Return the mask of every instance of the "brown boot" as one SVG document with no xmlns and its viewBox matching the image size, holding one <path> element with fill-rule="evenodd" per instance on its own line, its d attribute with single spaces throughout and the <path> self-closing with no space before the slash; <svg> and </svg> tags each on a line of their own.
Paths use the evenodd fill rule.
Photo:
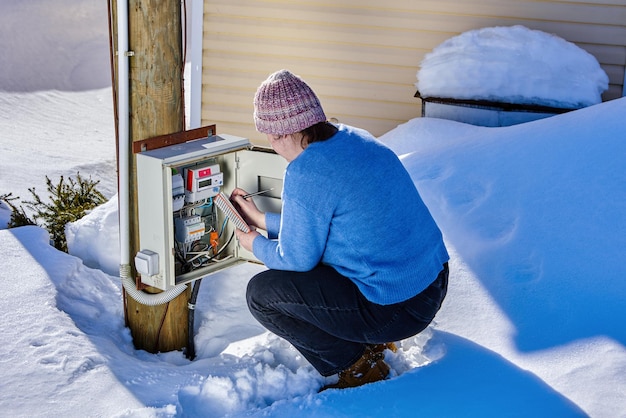
<svg viewBox="0 0 626 418">
<path fill-rule="evenodd" d="M 386 379 L 388 377 L 390 370 L 389 366 L 384 361 L 384 356 L 381 351 L 377 353 L 368 347 L 362 357 L 349 368 L 339 373 L 339 381 L 335 384 L 324 386 L 320 391 L 333 388 L 337 388 L 341 389 L 360 386 L 366 384 Z"/>
<path fill-rule="evenodd" d="M 375 353 L 384 353 L 384 351 L 388 349 L 394 353 L 398 352 L 397 351 L 397 347 L 395 343 L 394 342 L 390 342 L 388 343 L 384 343 L 380 344 L 370 345 L 370 349 Z"/>
</svg>

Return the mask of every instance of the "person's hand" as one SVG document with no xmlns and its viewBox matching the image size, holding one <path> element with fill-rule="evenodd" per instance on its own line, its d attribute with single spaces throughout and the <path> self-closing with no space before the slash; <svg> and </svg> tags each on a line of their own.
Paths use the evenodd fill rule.
<svg viewBox="0 0 626 418">
<path fill-rule="evenodd" d="M 238 229 L 235 230 L 237 239 L 238 239 L 241 246 L 252 253 L 253 247 L 253 242 L 256 237 L 261 235 L 255 230 L 253 228 L 250 232 L 246 233 Z"/>
<path fill-rule="evenodd" d="M 266 229 L 265 222 L 265 214 L 258 209 L 252 198 L 244 198 L 248 193 L 244 190 L 237 188 L 231 193 L 230 199 L 233 204 L 238 210 L 248 225 L 252 227 L 257 227 L 262 229 Z"/>
</svg>

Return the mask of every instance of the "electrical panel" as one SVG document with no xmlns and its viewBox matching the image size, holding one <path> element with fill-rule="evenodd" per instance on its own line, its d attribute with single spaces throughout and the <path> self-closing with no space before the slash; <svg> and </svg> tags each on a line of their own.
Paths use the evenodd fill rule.
<svg viewBox="0 0 626 418">
<path fill-rule="evenodd" d="M 222 134 L 140 153 L 137 154 L 137 185 L 139 240 L 140 250 L 135 258 L 135 266 L 144 284 L 165 290 L 177 285 L 193 281 L 243 262 L 259 262 L 251 253 L 239 246 L 234 232 L 238 220 L 230 218 L 217 202 L 237 187 L 252 193 L 264 190 L 271 191 L 254 197 L 255 204 L 263 211 L 279 212 L 281 205 L 280 199 L 286 161 L 269 149 L 251 146 L 248 139 L 226 134 Z"/>
</svg>

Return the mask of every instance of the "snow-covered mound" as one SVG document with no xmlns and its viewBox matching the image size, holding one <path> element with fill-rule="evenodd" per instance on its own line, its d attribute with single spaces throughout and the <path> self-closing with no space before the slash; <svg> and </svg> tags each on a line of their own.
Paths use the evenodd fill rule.
<svg viewBox="0 0 626 418">
<path fill-rule="evenodd" d="M 424 57 L 417 75 L 417 87 L 423 97 L 442 97 L 446 98 L 486 100 L 519 104 L 533 104 L 564 108 L 580 108 L 601 102 L 601 95 L 608 87 L 608 77 L 594 56 L 575 45 L 555 35 L 517 25 L 510 27 L 493 27 L 469 31 L 445 41 Z"/>
</svg>

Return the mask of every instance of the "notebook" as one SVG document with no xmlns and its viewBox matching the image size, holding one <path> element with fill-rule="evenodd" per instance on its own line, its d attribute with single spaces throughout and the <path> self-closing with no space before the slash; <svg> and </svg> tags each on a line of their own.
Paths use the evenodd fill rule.
<svg viewBox="0 0 626 418">
<path fill-rule="evenodd" d="M 225 215 L 234 224 L 236 228 L 246 233 L 250 232 L 250 228 L 247 224 L 243 218 L 235 208 L 227 196 L 223 192 L 219 192 L 214 198 L 214 201 L 217 206 Z"/>
</svg>

